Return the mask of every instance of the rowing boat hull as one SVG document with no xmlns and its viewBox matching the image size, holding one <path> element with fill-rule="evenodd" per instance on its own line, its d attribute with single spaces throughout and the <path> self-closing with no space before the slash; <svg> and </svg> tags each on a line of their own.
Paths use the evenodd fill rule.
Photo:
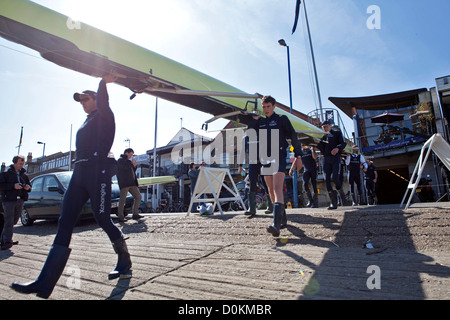
<svg viewBox="0 0 450 320">
<path fill-rule="evenodd" d="M 99 77 L 113 70 L 124 76 L 116 81 L 119 85 L 125 86 L 136 93 L 146 93 L 207 113 L 217 116 L 235 111 L 255 111 L 261 113 L 262 110 L 259 99 L 227 97 L 176 93 L 181 90 L 208 92 L 224 92 L 238 95 L 247 93 L 223 82 L 152 51 L 80 22 L 74 23 L 70 18 L 57 12 L 27 0 L 1 0 L 0 5 L 0 36 L 38 51 L 42 57 L 63 67 L 92 76 Z M 318 138 L 324 133 L 319 128 L 277 107 L 274 112 L 288 116 L 295 129 L 299 131 L 306 131 L 308 136 Z M 224 118 L 231 120 L 238 120 L 242 123 L 248 123 L 250 116 L 238 115 Z"/>
</svg>

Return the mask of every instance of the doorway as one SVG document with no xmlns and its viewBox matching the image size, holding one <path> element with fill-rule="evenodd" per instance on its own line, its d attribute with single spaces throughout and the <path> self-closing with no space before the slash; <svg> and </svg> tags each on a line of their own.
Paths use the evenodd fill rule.
<svg viewBox="0 0 450 320">
<path fill-rule="evenodd" d="M 377 168 L 378 177 L 376 189 L 376 193 L 378 201 L 378 204 L 400 204 L 406 190 L 408 186 L 409 176 L 409 171 L 407 165 L 406 167 L 386 168 Z"/>
</svg>

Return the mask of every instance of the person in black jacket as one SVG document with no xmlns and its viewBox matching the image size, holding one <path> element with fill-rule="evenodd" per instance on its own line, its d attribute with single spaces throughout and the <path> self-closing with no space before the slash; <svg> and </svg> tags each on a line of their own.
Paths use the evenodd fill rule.
<svg viewBox="0 0 450 320">
<path fill-rule="evenodd" d="M 361 185 L 361 178 L 360 174 L 361 168 L 367 169 L 368 166 L 364 157 L 361 153 L 360 155 L 358 146 L 354 145 L 352 149 L 353 153 L 347 155 L 346 160 L 346 164 L 349 170 L 349 181 L 352 198 L 353 202 L 352 205 L 355 206 L 363 203 L 363 195 Z M 357 187 L 358 197 L 357 196 L 354 187 L 355 183 Z"/>
<path fill-rule="evenodd" d="M 133 212 L 132 219 L 138 219 L 142 218 L 138 211 L 141 200 L 141 195 L 139 191 L 137 178 L 135 173 L 137 168 L 136 165 L 136 159 L 132 157 L 134 154 L 134 150 L 130 148 L 127 148 L 118 160 L 118 172 L 117 177 L 120 190 L 120 196 L 118 212 L 119 221 L 124 222 L 124 210 L 126 199 L 128 192 L 130 192 L 134 199 Z"/>
<path fill-rule="evenodd" d="M 369 206 L 375 204 L 375 200 L 376 196 L 375 189 L 378 177 L 378 174 L 376 168 L 373 164 L 373 160 L 367 160 L 367 163 L 368 167 L 364 169 L 365 181 L 365 185 L 367 192 L 368 202 Z"/>
<path fill-rule="evenodd" d="M 25 172 L 27 171 L 23 168 L 25 161 L 25 157 L 20 155 L 13 157 L 13 163 L 6 172 L 0 173 L 0 190 L 2 193 L 2 204 L 4 212 L 4 223 L 1 235 L 1 250 L 6 250 L 12 247 L 13 244 L 18 244 L 12 241 L 13 233 L 13 227 L 18 221 L 22 212 L 24 201 L 28 201 L 28 194 L 31 190 L 31 184 Z"/>
<path fill-rule="evenodd" d="M 85 203 L 90 199 L 96 221 L 107 234 L 118 257 L 116 268 L 109 274 L 108 279 L 123 278 L 130 278 L 131 260 L 122 232 L 111 220 L 111 177 L 117 173 L 117 160 L 108 156 L 115 137 L 115 122 L 114 115 L 109 105 L 109 99 L 106 84 L 113 82 L 118 78 L 116 72 L 104 76 L 99 85 L 97 93 L 87 90 L 82 93 L 74 93 L 74 100 L 80 102 L 88 116 L 84 123 L 77 132 L 76 139 L 76 160 L 73 174 L 63 200 L 61 213 L 58 223 L 58 229 L 54 241 L 42 270 L 37 279 L 33 282 L 22 284 L 15 282 L 11 284 L 12 289 L 25 294 L 36 293 L 39 297 L 48 298 L 52 292 L 65 267 L 71 251 L 69 247 L 74 226 Z"/>
<path fill-rule="evenodd" d="M 302 177 L 303 183 L 303 187 L 307 196 L 309 201 L 306 205 L 306 207 L 318 208 L 317 178 L 317 169 L 316 160 L 318 156 L 315 150 L 315 147 L 310 147 L 307 145 L 303 145 L 300 158 L 295 158 L 288 175 L 292 176 L 294 171 L 295 170 L 299 171 L 304 167 L 304 171 Z M 309 181 L 311 181 L 313 191 L 312 195 L 309 187 Z"/>
<path fill-rule="evenodd" d="M 340 174 L 342 169 L 341 164 L 341 154 L 346 146 L 346 144 L 341 131 L 332 129 L 331 123 L 327 120 L 322 123 L 323 130 L 328 134 L 324 135 L 320 141 L 316 139 L 318 143 L 317 147 L 323 155 L 323 170 L 327 189 L 331 203 L 328 209 L 337 209 L 337 192 L 339 192 L 343 206 L 348 204 L 344 191 L 342 188 L 342 181 L 340 178 Z M 332 189 L 331 181 L 334 182 L 336 190 Z"/>
<path fill-rule="evenodd" d="M 296 133 L 288 117 L 284 115 L 279 115 L 274 112 L 276 101 L 272 96 L 264 96 L 261 101 L 265 118 L 261 118 L 259 122 L 259 156 L 261 164 L 261 173 L 264 177 L 273 203 L 273 224 L 267 227 L 267 232 L 271 233 L 273 236 L 278 237 L 280 233 L 280 229 L 287 226 L 287 219 L 285 210 L 283 189 L 286 169 L 287 150 L 289 146 L 287 139 L 291 139 L 291 144 L 294 148 L 294 153 L 296 157 L 300 157 L 301 146 Z"/>
</svg>

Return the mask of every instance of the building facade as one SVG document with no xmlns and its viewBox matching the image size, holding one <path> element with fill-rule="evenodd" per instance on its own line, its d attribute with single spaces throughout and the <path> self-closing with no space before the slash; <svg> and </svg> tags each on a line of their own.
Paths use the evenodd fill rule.
<svg viewBox="0 0 450 320">
<path fill-rule="evenodd" d="M 75 158 L 75 151 L 73 151 L 64 153 L 60 152 L 47 156 L 37 158 L 33 158 L 32 153 L 28 153 L 25 165 L 25 169 L 27 170 L 27 174 L 31 179 L 39 175 L 44 173 L 48 173 L 64 171 L 69 171 L 73 170 L 74 165 L 73 161 Z"/>
<path fill-rule="evenodd" d="M 425 141 L 429 139 L 434 133 L 440 133 L 448 142 L 448 123 L 450 96 L 450 88 L 447 77 L 436 79 L 437 87 L 429 90 L 423 88 L 414 90 L 374 96 L 345 98 L 330 97 L 329 100 L 348 116 L 353 119 L 354 130 L 353 138 L 364 156 L 373 160 L 378 173 L 378 179 L 376 192 L 379 204 L 391 204 L 400 203 L 405 192 Z M 434 200 L 439 199 L 443 191 L 438 159 L 433 154 L 428 161 L 422 176 L 432 188 L 434 193 Z M 415 195 L 414 201 L 421 201 L 419 195 Z"/>
</svg>

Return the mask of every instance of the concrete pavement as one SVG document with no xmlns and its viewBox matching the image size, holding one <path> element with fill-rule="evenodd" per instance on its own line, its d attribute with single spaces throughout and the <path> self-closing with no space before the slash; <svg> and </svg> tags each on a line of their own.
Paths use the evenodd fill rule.
<svg viewBox="0 0 450 320">
<path fill-rule="evenodd" d="M 124 234 L 130 238 L 127 242 L 133 263 L 133 278 L 108 281 L 107 275 L 114 267 L 117 258 L 105 233 L 92 221 L 84 221 L 75 228 L 71 245 L 72 251 L 68 264 L 50 299 L 89 300 L 119 299 L 128 300 L 168 300 L 175 299 L 204 300 L 267 300 L 334 299 L 366 300 L 377 299 L 419 299 L 450 299 L 450 245 L 449 241 L 450 207 L 448 203 L 414 204 L 407 212 L 395 206 L 341 207 L 337 210 L 315 209 L 288 209 L 289 227 L 281 231 L 280 238 L 274 238 L 264 230 L 273 218 L 260 211 L 255 218 L 249 219 L 241 212 L 205 217 L 194 215 L 187 217 L 183 214 L 152 214 L 139 221 L 129 220 L 120 226 Z M 10 250 L 0 252 L 0 300 L 40 299 L 32 295 L 21 295 L 8 288 L 12 281 L 33 281 L 40 272 L 56 232 L 56 222 L 39 221 L 30 227 L 16 226 L 14 239 L 20 242 Z M 368 241 L 372 245 L 373 250 L 364 246 Z"/>
</svg>

